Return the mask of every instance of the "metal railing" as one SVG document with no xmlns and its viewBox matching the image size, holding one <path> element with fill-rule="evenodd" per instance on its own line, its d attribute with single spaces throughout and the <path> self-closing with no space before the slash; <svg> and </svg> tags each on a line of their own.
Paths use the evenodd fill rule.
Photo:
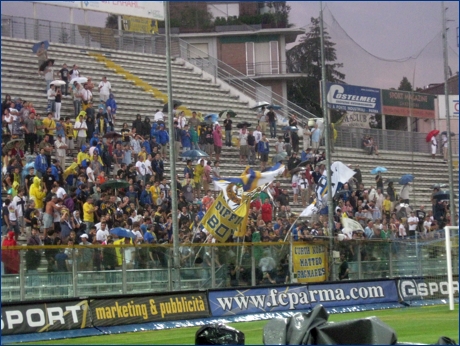
<svg viewBox="0 0 460 346">
<path fill-rule="evenodd" d="M 2 301 L 23 301 L 41 299 L 55 299 L 86 296 L 102 296 L 131 293 L 170 292 L 175 285 L 175 271 L 171 245 L 150 245 L 126 246 L 103 245 L 81 246 L 77 245 L 72 247 L 61 246 L 33 247 L 22 246 L 14 247 L 2 247 L 2 280 L 1 295 Z M 180 290 L 184 290 L 265 285 L 270 285 L 277 275 L 277 268 L 272 269 L 266 273 L 261 260 L 266 257 L 271 257 L 278 267 L 281 260 L 290 258 L 290 243 L 276 242 L 263 242 L 250 244 L 233 243 L 219 244 L 181 244 Z M 339 251 L 348 257 L 350 272 L 350 279 L 375 279 L 408 276 L 419 276 L 438 275 L 445 272 L 446 260 L 443 231 L 437 231 L 429 239 L 383 240 L 362 240 L 334 241 L 332 251 Z M 457 246 L 452 247 L 453 263 L 458 263 L 458 236 L 451 239 Z M 115 267 L 105 267 L 108 255 L 114 257 Z M 338 273 L 339 264 L 336 260 L 333 264 L 332 273 Z M 40 265 L 31 260 L 31 255 L 38 255 Z M 458 266 L 453 266 L 453 275 L 458 274 Z M 320 244 L 321 240 L 311 240 L 315 244 Z M 291 274 L 288 281 L 292 281 Z"/>
<path fill-rule="evenodd" d="M 364 135 L 368 135 L 372 136 L 379 150 L 398 151 L 422 153 L 427 153 L 427 155 L 431 153 L 431 144 L 426 142 L 426 134 L 424 133 L 399 131 L 395 130 L 386 130 L 369 128 L 369 129 L 342 126 L 336 129 L 338 133 L 335 145 L 338 147 L 355 148 L 362 148 L 362 140 Z M 458 156 L 459 151 L 459 142 L 458 138 L 452 138 L 452 153 Z M 442 153 L 439 145 L 438 153 Z M 438 138 L 438 143 L 440 143 L 440 138 Z"/>
</svg>

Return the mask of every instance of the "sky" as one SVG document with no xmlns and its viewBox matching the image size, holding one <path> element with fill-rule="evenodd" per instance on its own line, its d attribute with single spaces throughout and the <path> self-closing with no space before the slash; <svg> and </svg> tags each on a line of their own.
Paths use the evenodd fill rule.
<svg viewBox="0 0 460 346">
<path fill-rule="evenodd" d="M 398 87 L 403 76 L 407 77 L 413 86 L 420 87 L 426 86 L 431 83 L 442 83 L 444 78 L 441 32 L 442 28 L 442 9 L 441 2 L 435 1 L 427 2 L 421 1 L 365 2 L 343 1 L 331 2 L 326 0 L 323 4 L 323 15 L 326 27 L 337 46 L 337 62 L 344 62 L 344 68 L 340 70 L 346 74 L 345 82 L 352 84 L 382 88 Z M 454 74 L 458 71 L 458 56 L 457 37 L 459 22 L 459 3 L 449 1 L 443 3 L 447 7 L 446 18 L 453 21 L 448 23 L 449 66 Z M 320 2 L 287 1 L 291 8 L 289 21 L 299 27 L 303 27 L 310 23 L 310 18 L 319 16 Z M 403 63 L 392 63 L 373 58 L 371 54 L 380 58 L 394 60 L 401 59 L 416 55 L 427 46 L 418 59 L 411 59 Z M 350 39 L 346 38 L 334 23 L 331 14 L 349 36 L 365 50 L 360 49 Z"/>
<path fill-rule="evenodd" d="M 442 41 L 440 35 L 442 28 L 441 2 L 433 1 L 379 1 L 354 2 L 350 1 L 323 1 L 325 26 L 336 46 L 337 60 L 345 65 L 340 71 L 346 74 L 345 83 L 380 88 L 397 88 L 402 77 L 406 76 L 414 87 L 424 87 L 431 83 L 442 83 L 444 78 L 443 71 Z M 448 22 L 449 65 L 454 74 L 459 70 L 458 65 L 457 29 L 459 25 L 459 2 L 447 1 L 443 3 L 448 9 L 445 16 L 452 22 Z M 319 17 L 320 1 L 287 1 L 291 8 L 289 21 L 297 27 L 306 27 L 310 22 L 310 17 Z M 40 4 L 37 8 L 37 16 L 42 19 L 67 22 L 69 18 L 69 9 L 53 6 L 48 6 Z M 29 17 L 33 16 L 31 1 L 15 2 L 1 1 L 2 14 Z M 89 25 L 104 26 L 106 15 L 95 12 L 88 12 L 86 19 Z M 74 10 L 74 22 L 80 24 L 85 22 L 83 11 Z M 398 60 L 417 55 L 422 51 L 418 59 L 410 59 L 404 62 L 390 62 L 381 59 Z"/>
</svg>

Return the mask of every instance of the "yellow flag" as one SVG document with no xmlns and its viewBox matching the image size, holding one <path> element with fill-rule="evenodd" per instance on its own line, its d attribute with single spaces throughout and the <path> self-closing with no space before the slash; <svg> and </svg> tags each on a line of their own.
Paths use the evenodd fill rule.
<svg viewBox="0 0 460 346">
<path fill-rule="evenodd" d="M 245 218 L 247 217 L 247 203 L 244 203 L 244 207 L 233 211 L 231 209 L 224 200 L 222 193 L 220 193 L 201 221 L 201 225 L 209 232 L 220 242 L 225 242 L 230 236 L 234 232 L 238 231 Z"/>
<path fill-rule="evenodd" d="M 239 229 L 234 231 L 234 237 L 241 237 L 245 236 L 246 232 L 250 206 L 251 200 L 252 199 L 248 196 L 243 196 L 243 200 L 239 208 L 236 209 L 235 212 L 238 215 L 243 217 L 243 220 L 239 227 Z"/>
</svg>

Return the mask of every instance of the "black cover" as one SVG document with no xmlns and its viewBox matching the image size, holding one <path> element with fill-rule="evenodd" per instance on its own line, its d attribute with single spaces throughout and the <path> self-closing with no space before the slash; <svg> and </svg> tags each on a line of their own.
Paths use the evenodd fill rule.
<svg viewBox="0 0 460 346">
<path fill-rule="evenodd" d="M 196 333 L 195 340 L 195 345 L 245 345 L 245 338 L 244 333 L 231 327 L 227 326 L 223 324 L 215 323 L 217 324 L 212 324 L 201 327 Z"/>
<path fill-rule="evenodd" d="M 337 323 L 328 323 L 328 314 L 322 305 L 316 305 L 309 314 L 302 313 L 298 313 L 288 319 L 275 319 L 270 321 L 265 325 L 263 338 L 265 345 L 269 344 L 273 345 L 290 344 L 330 345 L 339 344 L 396 344 L 397 340 L 395 331 L 390 327 L 375 317 L 345 321 Z"/>
</svg>

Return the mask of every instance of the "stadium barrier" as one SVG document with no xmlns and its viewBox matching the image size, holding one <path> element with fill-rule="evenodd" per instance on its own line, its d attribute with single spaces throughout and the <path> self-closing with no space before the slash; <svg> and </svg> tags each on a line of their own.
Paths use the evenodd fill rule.
<svg viewBox="0 0 460 346">
<path fill-rule="evenodd" d="M 442 281 L 432 277 L 418 277 L 375 280 L 329 282 L 307 284 L 264 286 L 241 289 L 214 289 L 203 291 L 191 291 L 176 293 L 121 295 L 110 297 L 100 297 L 96 296 L 77 299 L 56 301 L 50 299 L 38 302 L 20 303 L 2 303 L 2 336 L 9 336 L 49 332 L 61 332 L 53 334 L 63 338 L 66 332 L 92 328 L 102 332 L 121 331 L 133 331 L 139 328 L 150 329 L 157 329 L 156 324 L 161 324 L 163 329 L 166 321 L 170 321 L 179 325 L 181 321 L 187 321 L 188 325 L 203 325 L 204 321 L 220 319 L 231 319 L 258 316 L 262 319 L 291 315 L 300 311 L 309 311 L 320 304 L 330 311 L 340 312 L 401 307 L 413 302 L 422 302 L 427 305 L 444 303 L 448 295 L 446 276 Z M 458 274 L 454 279 L 454 295 L 458 301 Z M 87 333 L 94 332 L 88 329 Z"/>
<path fill-rule="evenodd" d="M 338 257 L 331 261 L 332 254 L 345 253 L 348 259 L 350 280 L 387 279 L 399 277 L 434 277 L 446 274 L 445 240 L 440 233 L 439 238 L 394 240 L 360 240 L 334 241 L 331 254 L 328 241 L 318 239 L 294 243 L 274 242 L 207 244 L 180 244 L 181 265 L 179 269 L 174 268 L 172 245 L 152 245 L 146 244 L 135 246 L 126 245 L 56 246 L 34 246 L 2 247 L 4 272 L 2 276 L 1 297 L 3 302 L 28 301 L 76 298 L 90 296 L 104 297 L 125 294 L 145 294 L 222 288 L 257 287 L 273 283 L 302 284 L 337 280 L 340 264 Z M 60 271 L 54 263 L 50 263 L 45 259 L 66 253 L 66 271 Z M 111 251 L 116 257 L 116 266 L 108 271 L 101 259 Z M 37 269 L 27 258 L 30 251 L 36 251 L 42 256 Z M 451 238 L 453 263 L 458 261 L 458 236 Z M 453 275 L 458 275 L 458 266 L 453 266 Z"/>
</svg>

